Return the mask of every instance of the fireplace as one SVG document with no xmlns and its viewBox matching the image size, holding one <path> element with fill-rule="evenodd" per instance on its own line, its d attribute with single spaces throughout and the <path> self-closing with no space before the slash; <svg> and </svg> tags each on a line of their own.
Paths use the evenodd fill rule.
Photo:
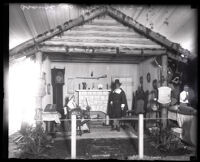
<svg viewBox="0 0 200 162">
<path fill-rule="evenodd" d="M 108 99 L 110 91 L 111 90 L 76 90 L 76 91 L 78 94 L 78 104 L 81 108 L 85 109 L 87 105 L 87 103 L 88 101 L 88 105 L 91 107 L 91 111 L 99 111 L 104 113 L 107 114 L 107 109 Z"/>
</svg>

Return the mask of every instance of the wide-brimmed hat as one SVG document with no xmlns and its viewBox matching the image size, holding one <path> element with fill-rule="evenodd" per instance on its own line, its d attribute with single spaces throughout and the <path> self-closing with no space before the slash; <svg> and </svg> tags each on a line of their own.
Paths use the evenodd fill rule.
<svg viewBox="0 0 200 162">
<path fill-rule="evenodd" d="M 119 79 L 116 79 L 114 83 L 116 85 L 117 84 L 121 85 L 123 83 L 120 83 Z"/>
</svg>

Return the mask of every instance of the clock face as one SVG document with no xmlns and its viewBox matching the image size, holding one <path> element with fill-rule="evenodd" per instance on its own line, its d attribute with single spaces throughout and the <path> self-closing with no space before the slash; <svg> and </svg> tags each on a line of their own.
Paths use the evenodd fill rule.
<svg viewBox="0 0 200 162">
<path fill-rule="evenodd" d="M 56 81 L 60 83 L 62 81 L 62 77 L 60 76 L 56 76 Z"/>
<path fill-rule="evenodd" d="M 58 72 L 56 78 L 56 82 L 59 83 L 63 83 L 63 76 L 61 72 Z"/>
</svg>

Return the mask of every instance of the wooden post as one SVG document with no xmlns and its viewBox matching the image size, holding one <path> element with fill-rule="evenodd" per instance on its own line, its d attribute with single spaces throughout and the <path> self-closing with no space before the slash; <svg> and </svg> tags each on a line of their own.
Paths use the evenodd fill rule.
<svg viewBox="0 0 200 162">
<path fill-rule="evenodd" d="M 72 119 L 71 124 L 71 159 L 76 159 L 76 115 L 74 114 L 72 114 L 71 119 Z"/>
<path fill-rule="evenodd" d="M 161 75 L 162 73 L 161 78 L 161 86 L 167 86 L 167 74 L 168 60 L 167 55 L 164 55 L 161 57 L 162 61 L 162 68 Z M 166 131 L 167 125 L 167 119 L 168 115 L 167 112 L 168 114 L 167 106 L 162 104 L 160 104 L 161 108 L 161 118 L 164 118 L 161 121 L 161 131 L 162 133 L 165 129 Z M 166 139 L 165 136 L 160 136 L 160 139 L 164 145 L 166 143 Z"/>
<path fill-rule="evenodd" d="M 36 120 L 36 124 L 41 124 L 42 122 L 42 91 L 41 93 L 42 89 L 41 87 L 42 83 L 42 52 L 39 51 L 35 54 L 36 58 L 36 63 L 38 67 L 38 77 L 37 75 L 38 82 L 36 98 L 36 114 L 35 118 Z"/>
<path fill-rule="evenodd" d="M 52 83 L 50 82 L 51 80 L 51 62 L 49 58 L 49 56 L 47 56 L 46 59 L 47 63 L 45 69 L 46 67 L 47 72 L 46 70 L 47 74 L 46 79 L 47 80 L 46 84 L 50 83 L 48 84 Z M 52 100 L 52 96 L 51 95 L 47 95 L 48 99 L 48 102 L 52 104 L 53 103 Z M 50 93 L 52 90 L 52 85 L 50 85 Z M 44 106 L 46 106 L 45 104 Z"/>
<path fill-rule="evenodd" d="M 144 128 L 144 121 L 143 114 L 139 114 L 139 123 L 138 128 L 139 126 L 138 140 L 139 140 L 138 143 L 139 157 L 139 159 L 143 159 L 144 153 L 144 142 L 143 144 L 144 140 L 144 130 L 143 132 Z"/>
<path fill-rule="evenodd" d="M 162 62 L 162 76 L 164 77 L 164 81 L 160 84 L 163 86 L 167 86 L 167 76 L 168 62 L 168 56 L 167 55 L 163 55 L 161 56 Z"/>
<path fill-rule="evenodd" d="M 162 73 L 161 80 L 163 75 L 164 79 L 162 83 L 161 81 L 161 86 L 167 86 L 167 71 L 168 63 L 168 59 L 167 55 L 163 55 L 162 58 Z M 162 124 L 161 131 L 165 130 L 167 127 L 167 122 L 168 112 L 167 107 L 166 105 L 162 105 L 161 103 L 161 118 L 163 118 L 161 121 Z M 161 139 L 163 142 L 164 143 L 166 142 L 164 137 L 161 137 Z"/>
</svg>

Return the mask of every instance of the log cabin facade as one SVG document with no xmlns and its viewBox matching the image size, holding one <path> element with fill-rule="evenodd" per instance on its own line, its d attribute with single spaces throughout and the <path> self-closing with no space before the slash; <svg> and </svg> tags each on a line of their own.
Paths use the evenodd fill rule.
<svg viewBox="0 0 200 162">
<path fill-rule="evenodd" d="M 29 58 L 35 61 L 39 68 L 38 78 L 41 86 L 38 89 L 38 94 L 36 98 L 37 106 L 37 119 L 41 120 L 41 113 L 47 104 L 57 104 L 58 110 L 64 105 L 65 97 L 75 94 L 78 97 L 77 91 L 82 89 L 82 83 L 87 82 L 87 89 L 86 96 L 92 94 L 98 98 L 105 100 L 106 95 L 100 94 L 91 91 L 97 89 L 98 85 L 102 84 L 105 91 L 110 90 L 111 82 L 115 79 L 120 79 L 127 96 L 128 104 L 130 111 L 132 108 L 132 97 L 134 93 L 139 85 L 139 79 L 141 76 L 144 78 L 143 85 L 145 91 L 152 89 L 152 84 L 146 81 L 146 76 L 149 72 L 151 76 L 151 80 L 161 80 L 160 69 L 151 65 L 155 58 L 160 57 L 162 61 L 162 67 L 161 71 L 164 78 L 167 78 L 167 68 L 169 59 L 185 63 L 190 55 L 189 51 L 182 48 L 179 44 L 171 42 L 163 36 L 140 24 L 120 11 L 110 6 L 101 6 L 93 9 L 75 19 L 66 22 L 49 31 L 39 35 L 32 39 L 25 42 L 11 50 L 9 54 L 11 63 L 14 63 L 16 59 L 23 57 Z M 63 75 L 59 87 L 54 87 L 54 79 L 52 73 L 53 69 L 61 70 Z M 50 93 L 43 95 L 41 91 L 48 85 Z M 161 84 L 167 86 L 167 79 Z M 97 107 L 101 110 L 101 102 Z M 44 73 L 46 80 L 44 85 Z"/>
</svg>

